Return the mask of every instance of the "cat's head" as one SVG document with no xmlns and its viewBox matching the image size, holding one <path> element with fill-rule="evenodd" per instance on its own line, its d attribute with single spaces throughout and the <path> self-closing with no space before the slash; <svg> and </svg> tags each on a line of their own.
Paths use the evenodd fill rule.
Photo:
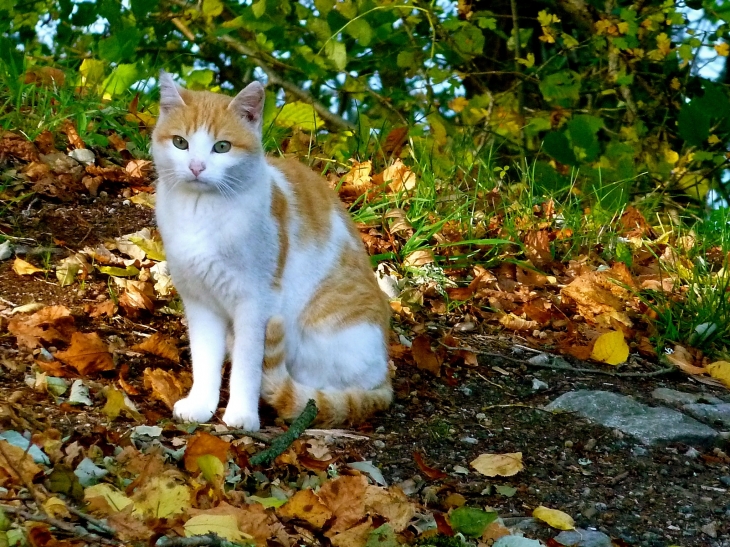
<svg viewBox="0 0 730 547">
<path fill-rule="evenodd" d="M 265 96 L 263 85 L 255 80 L 233 98 L 220 94 L 203 91 L 192 91 L 178 87 L 168 73 L 162 71 L 160 75 L 160 115 L 153 134 L 152 152 L 161 183 L 182 184 L 199 191 L 216 191 L 224 193 L 235 190 L 246 184 L 246 174 L 255 174 L 262 161 L 263 153 L 261 141 L 262 116 Z"/>
</svg>

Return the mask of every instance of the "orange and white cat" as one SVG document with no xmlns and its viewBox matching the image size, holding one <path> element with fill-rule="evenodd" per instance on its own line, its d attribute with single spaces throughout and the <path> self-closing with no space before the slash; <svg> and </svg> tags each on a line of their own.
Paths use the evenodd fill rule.
<svg viewBox="0 0 730 547">
<path fill-rule="evenodd" d="M 296 160 L 270 158 L 264 154 L 261 142 L 264 87 L 254 81 L 233 98 L 219 94 L 178 88 L 168 73 L 160 73 L 160 116 L 153 134 L 152 152 L 158 175 L 156 215 L 173 281 L 183 301 L 189 330 L 194 383 L 188 396 L 174 404 L 174 416 L 182 421 L 207 422 L 217 411 L 224 359 L 228 350 L 231 362 L 229 401 L 222 419 L 228 426 L 259 430 L 259 397 L 273 406 L 284 420 L 296 417 L 311 397 L 319 408 L 317 423 L 328 426 L 356 422 L 389 405 L 392 399 L 386 344 L 390 308 L 374 277 L 356 228 L 326 181 Z"/>
</svg>

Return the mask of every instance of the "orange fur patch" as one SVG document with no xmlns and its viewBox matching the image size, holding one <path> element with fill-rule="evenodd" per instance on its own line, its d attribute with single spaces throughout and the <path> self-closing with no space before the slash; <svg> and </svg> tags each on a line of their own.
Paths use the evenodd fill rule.
<svg viewBox="0 0 730 547">
<path fill-rule="evenodd" d="M 315 328 L 330 325 L 350 325 L 363 322 L 375 323 L 387 329 L 389 325 L 390 309 L 387 298 L 380 289 L 370 267 L 369 261 L 364 250 L 348 247 L 342 250 L 338 264 L 318 288 L 298 320 L 304 328 Z"/>
<path fill-rule="evenodd" d="M 277 224 L 278 240 L 279 246 L 277 262 L 277 266 L 274 275 L 272 286 L 276 289 L 281 289 L 282 278 L 289 247 L 289 238 L 287 228 L 287 221 L 288 217 L 287 212 L 287 201 L 283 193 L 278 187 L 274 186 L 272 195 L 271 212 L 273 217 Z"/>
<path fill-rule="evenodd" d="M 332 426 L 335 422 L 335 415 L 333 406 L 329 401 L 325 393 L 318 391 L 316 399 L 316 404 L 318 409 L 318 413 L 316 419 L 316 423 L 323 426 L 328 427 Z"/>
<path fill-rule="evenodd" d="M 291 186 L 295 200 L 294 207 L 301 220 L 301 229 L 300 238 L 304 241 L 314 241 L 321 242 L 327 239 L 330 233 L 331 213 L 337 207 L 341 207 L 338 197 L 327 184 L 323 177 L 316 173 L 296 159 L 280 158 L 268 158 L 269 163 L 282 172 Z"/>
<path fill-rule="evenodd" d="M 244 150 L 261 150 L 261 144 L 259 138 L 247 128 L 240 116 L 228 108 L 232 98 L 228 96 L 204 91 L 194 91 L 183 89 L 179 89 L 180 94 L 186 106 L 177 107 L 161 120 L 152 136 L 159 142 L 171 139 L 176 135 L 187 137 L 199 129 L 206 129 L 216 141 L 225 140 L 231 142 L 232 147 Z"/>
<path fill-rule="evenodd" d="M 294 415 L 296 408 L 296 393 L 293 380 L 291 378 L 287 378 L 277 392 L 271 404 L 280 416 L 285 419 L 291 419 L 295 417 Z"/>
</svg>

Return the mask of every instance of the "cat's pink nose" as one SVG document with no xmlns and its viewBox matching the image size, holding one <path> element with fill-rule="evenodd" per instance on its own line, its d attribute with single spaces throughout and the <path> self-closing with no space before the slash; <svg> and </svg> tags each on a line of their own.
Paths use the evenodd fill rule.
<svg viewBox="0 0 730 547">
<path fill-rule="evenodd" d="M 203 172 L 206 168 L 204 163 L 200 161 L 191 161 L 189 165 L 189 166 L 190 171 L 195 175 L 196 179 L 202 171 Z"/>
</svg>

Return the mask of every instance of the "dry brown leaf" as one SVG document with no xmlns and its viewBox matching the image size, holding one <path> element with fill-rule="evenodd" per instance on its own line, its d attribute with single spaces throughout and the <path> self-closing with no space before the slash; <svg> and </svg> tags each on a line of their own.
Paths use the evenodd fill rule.
<svg viewBox="0 0 730 547">
<path fill-rule="evenodd" d="M 372 523 L 372 519 L 368 518 L 367 520 L 341 533 L 334 535 L 327 534 L 333 547 L 366 547 L 368 540 L 373 529 Z"/>
<path fill-rule="evenodd" d="M 431 341 L 429 337 L 425 335 L 419 335 L 412 341 L 411 351 L 416 365 L 419 369 L 428 371 L 436 376 L 440 376 L 441 360 L 439 356 L 431 349 Z"/>
<path fill-rule="evenodd" d="M 404 267 L 416 268 L 425 266 L 434 262 L 434 256 L 432 250 L 423 249 L 414 251 L 404 258 L 403 263 Z"/>
<path fill-rule="evenodd" d="M 415 506 L 408 499 L 401 490 L 395 487 L 389 490 L 373 485 L 369 485 L 366 490 L 365 495 L 365 507 L 367 512 L 371 515 L 378 515 L 386 519 L 396 533 L 400 533 L 407 527 L 411 520 L 415 515 Z"/>
<path fill-rule="evenodd" d="M 111 300 L 106 300 L 100 303 L 89 303 L 84 306 L 84 311 L 89 314 L 89 317 L 94 318 L 100 317 L 104 315 L 109 317 L 113 317 L 117 310 L 116 304 Z"/>
<path fill-rule="evenodd" d="M 526 234 L 524 239 L 525 249 L 525 253 L 530 261 L 535 265 L 539 267 L 549 264 L 552 260 L 552 254 L 550 246 L 549 230 L 543 229 L 544 230 L 531 231 Z"/>
<path fill-rule="evenodd" d="M 65 351 L 56 352 L 55 357 L 61 361 L 77 370 L 82 375 L 88 375 L 103 371 L 113 370 L 115 367 L 112 355 L 109 351 L 108 346 L 99 336 L 97 333 L 84 333 L 76 332 L 72 335 L 70 347 Z"/>
<path fill-rule="evenodd" d="M 119 304 L 127 314 L 133 317 L 138 314 L 139 310 L 144 309 L 150 311 L 154 311 L 154 290 L 152 284 L 147 282 L 131 280 L 125 280 L 125 290 L 119 299 Z"/>
<path fill-rule="evenodd" d="M 124 541 L 130 542 L 134 541 L 141 542 L 146 542 L 153 536 L 154 531 L 147 526 L 139 519 L 133 516 L 134 504 L 130 504 L 119 511 L 111 511 L 105 517 L 106 522 L 114 529 L 118 538 Z"/>
<path fill-rule="evenodd" d="M 650 225 L 641 212 L 637 209 L 629 205 L 619 220 L 621 228 L 620 234 L 630 238 L 637 237 L 654 236 L 653 231 Z"/>
<path fill-rule="evenodd" d="M 385 169 L 381 175 L 384 183 L 389 183 L 390 191 L 396 193 L 405 190 L 409 191 L 414 189 L 417 183 L 416 175 L 398 158 L 393 164 Z"/>
<path fill-rule="evenodd" d="M 154 369 L 146 368 L 144 371 L 144 387 L 152 392 L 153 398 L 160 400 L 172 411 L 175 403 L 183 397 L 185 387 L 181 381 L 174 375 L 162 369 Z"/>
<path fill-rule="evenodd" d="M 398 156 L 401 150 L 407 141 L 408 129 L 407 127 L 394 127 L 388 134 L 382 146 L 384 154 L 389 155 Z"/>
<path fill-rule="evenodd" d="M 50 306 L 42 309 L 30 316 L 22 317 L 15 317 L 8 322 L 8 331 L 16 336 L 19 345 L 32 349 L 40 345 L 40 339 L 47 342 L 68 341 L 75 330 L 73 317 L 65 306 Z"/>
<path fill-rule="evenodd" d="M 63 125 L 62 131 L 66 134 L 67 138 L 68 138 L 70 147 L 76 149 L 85 149 L 86 145 L 85 144 L 77 132 L 76 128 L 71 120 L 66 119 Z"/>
<path fill-rule="evenodd" d="M 297 491 L 282 507 L 278 508 L 277 513 L 284 518 L 294 518 L 304 520 L 316 529 L 321 529 L 324 525 L 333 515 L 332 511 L 320 501 L 319 497 L 310 489 Z"/>
<path fill-rule="evenodd" d="M 325 483 L 320 489 L 319 498 L 333 513 L 335 520 L 328 534 L 333 534 L 350 528 L 365 516 L 364 496 L 367 485 L 367 479 L 361 475 L 356 476 L 342 476 L 334 480 Z"/>
<path fill-rule="evenodd" d="M 21 259 L 16 257 L 13 263 L 13 270 L 16 274 L 21 275 L 31 275 L 39 272 L 43 272 L 43 270 Z"/>
<path fill-rule="evenodd" d="M 33 478 L 42 471 L 41 467 L 34 463 L 32 457 L 24 450 L 11 444 L 4 440 L 0 440 L 0 485 L 5 485 L 10 482 L 14 482 L 19 486 L 32 482 Z"/>
<path fill-rule="evenodd" d="M 532 321 L 519 317 L 512 313 L 501 315 L 499 320 L 500 324 L 511 330 L 532 330 L 536 329 L 541 325 L 536 321 Z"/>
<path fill-rule="evenodd" d="M 363 162 L 354 161 L 353 160 L 351 170 L 342 177 L 342 181 L 346 184 L 350 184 L 359 189 L 366 188 L 371 186 L 371 180 L 372 162 L 368 160 Z"/>
<path fill-rule="evenodd" d="M 203 431 L 198 431 L 188 442 L 184 456 L 185 469 L 190 472 L 197 472 L 199 468 L 197 461 L 198 458 L 205 455 L 212 455 L 216 457 L 225 465 L 228 459 L 228 453 L 230 449 L 230 443 L 220 438 Z"/>
<path fill-rule="evenodd" d="M 512 476 L 518 473 L 524 469 L 521 452 L 516 453 L 500 454 L 482 454 L 469 464 L 480 473 L 488 477 L 503 476 Z"/>
<path fill-rule="evenodd" d="M 35 145 L 22 135 L 10 132 L 4 132 L 0 141 L 0 156 L 8 155 L 27 162 L 39 161 L 39 155 Z"/>
<path fill-rule="evenodd" d="M 171 338 L 166 336 L 161 333 L 157 332 L 131 348 L 134 351 L 139 351 L 148 353 L 179 363 L 180 359 L 178 349 L 174 342 Z"/>
<path fill-rule="evenodd" d="M 561 295 L 575 303 L 578 312 L 590 323 L 611 327 L 611 320 L 614 319 L 627 326 L 631 326 L 632 322 L 624 311 L 626 304 L 630 297 L 629 291 L 613 282 L 605 272 L 589 272 L 581 275 L 575 279 L 567 286 L 562 289 Z"/>
<path fill-rule="evenodd" d="M 694 358 L 690 352 L 687 349 L 680 345 L 675 345 L 673 353 L 665 355 L 668 361 L 679 368 L 686 373 L 694 375 L 703 374 L 708 374 L 708 369 L 694 365 Z"/>
<path fill-rule="evenodd" d="M 257 546 L 266 547 L 268 539 L 272 538 L 274 534 L 272 525 L 275 523 L 275 519 L 262 505 L 257 503 L 245 505 L 241 507 L 237 507 L 221 501 L 215 508 L 203 510 L 199 509 L 190 509 L 187 513 L 191 516 L 196 516 L 201 514 L 216 515 L 229 515 L 235 517 L 239 530 L 248 535 L 254 538 Z"/>
<path fill-rule="evenodd" d="M 152 162 L 149 160 L 136 159 L 128 162 L 124 170 L 133 178 L 142 179 L 146 179 L 151 174 L 152 168 Z"/>
<path fill-rule="evenodd" d="M 61 70 L 53 67 L 45 66 L 36 66 L 27 68 L 24 78 L 24 84 L 34 84 L 39 87 L 60 87 L 64 85 L 65 79 L 65 73 Z"/>
</svg>

